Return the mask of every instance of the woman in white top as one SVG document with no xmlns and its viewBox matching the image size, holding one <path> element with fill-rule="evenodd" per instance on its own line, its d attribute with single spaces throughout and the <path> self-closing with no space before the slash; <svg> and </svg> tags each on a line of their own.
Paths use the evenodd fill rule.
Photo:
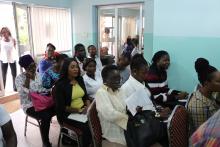
<svg viewBox="0 0 220 147">
<path fill-rule="evenodd" d="M 88 93 L 89 97 L 94 98 L 97 91 L 101 86 L 103 82 L 102 81 L 101 74 L 100 76 L 100 71 L 98 72 L 96 72 L 96 61 L 92 58 L 87 58 L 84 62 L 83 66 L 83 70 L 87 72 L 86 73 L 83 77 L 87 92 L 87 95 Z"/>
<path fill-rule="evenodd" d="M 120 73 L 116 66 L 114 65 L 108 65 L 103 68 L 102 72 L 102 76 L 104 84 L 103 85 L 97 92 L 95 98 L 96 102 L 96 106 L 101 125 L 102 131 L 103 142 L 102 143 L 102 147 L 126 147 L 126 143 L 125 139 L 124 132 L 127 128 L 128 117 L 126 113 L 126 105 L 123 99 L 124 98 L 124 94 L 122 93 L 120 89 L 121 85 L 121 80 Z"/>
<path fill-rule="evenodd" d="M 0 58 L 1 62 L 2 72 L 4 86 L 5 88 L 7 74 L 8 64 L 10 65 L 12 77 L 13 77 L 13 87 L 14 91 L 17 91 L 15 84 L 15 79 L 17 74 L 16 67 L 16 63 L 15 59 L 14 54 L 16 43 L 14 38 L 12 38 L 10 30 L 6 27 L 3 27 L 0 32 L 1 41 L 0 44 L 1 44 L 0 49 Z"/>
</svg>

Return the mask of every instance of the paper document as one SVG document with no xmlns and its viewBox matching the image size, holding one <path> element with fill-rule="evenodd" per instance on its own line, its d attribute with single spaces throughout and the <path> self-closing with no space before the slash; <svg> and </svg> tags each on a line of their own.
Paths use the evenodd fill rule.
<svg viewBox="0 0 220 147">
<path fill-rule="evenodd" d="M 154 105 L 153 104 L 150 98 L 150 94 L 148 92 L 146 88 L 142 88 L 138 90 L 133 93 L 127 98 L 125 100 L 127 106 L 129 111 L 131 112 L 133 116 L 138 112 L 136 110 L 137 106 L 143 107 L 142 110 L 150 110 L 155 111 Z"/>
<path fill-rule="evenodd" d="M 68 116 L 68 119 L 71 119 L 76 121 L 83 122 L 83 123 L 87 122 L 88 119 L 86 114 L 82 114 L 72 113 Z"/>
<path fill-rule="evenodd" d="M 180 99 L 182 100 L 177 100 L 180 102 L 187 102 L 187 99 Z"/>
</svg>

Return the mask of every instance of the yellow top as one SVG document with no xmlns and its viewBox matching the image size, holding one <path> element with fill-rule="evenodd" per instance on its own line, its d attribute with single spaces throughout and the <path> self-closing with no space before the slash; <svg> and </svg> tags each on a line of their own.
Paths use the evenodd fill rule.
<svg viewBox="0 0 220 147">
<path fill-rule="evenodd" d="M 72 96 L 71 107 L 74 108 L 81 109 L 84 105 L 84 101 L 83 103 L 82 97 L 83 97 L 85 93 L 83 89 L 82 89 L 78 83 L 72 87 Z"/>
</svg>

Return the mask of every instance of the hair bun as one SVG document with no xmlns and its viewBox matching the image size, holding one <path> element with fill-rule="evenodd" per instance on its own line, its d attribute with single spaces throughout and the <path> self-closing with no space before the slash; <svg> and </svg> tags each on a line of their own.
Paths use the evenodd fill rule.
<svg viewBox="0 0 220 147">
<path fill-rule="evenodd" d="M 210 65 L 209 66 L 209 61 L 207 59 L 203 58 L 198 58 L 195 62 L 195 69 L 197 73 L 200 73 L 207 70 Z"/>
</svg>

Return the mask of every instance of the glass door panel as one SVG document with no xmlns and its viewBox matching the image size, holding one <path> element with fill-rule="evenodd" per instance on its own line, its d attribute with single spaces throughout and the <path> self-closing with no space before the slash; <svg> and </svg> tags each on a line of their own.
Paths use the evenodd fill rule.
<svg viewBox="0 0 220 147">
<path fill-rule="evenodd" d="M 16 34 L 14 22 L 13 9 L 12 3 L 10 2 L 0 2 L 0 29 L 1 31 L 2 27 L 6 27 L 10 30 L 12 38 L 16 38 Z M 11 85 L 12 82 L 11 71 L 9 66 L 7 71 L 6 78 L 6 84 L 4 88 L 3 82 L 3 78 L 2 74 L 1 63 L 0 64 L 0 97 L 4 96 L 6 92 L 10 91 L 11 92 L 13 88 Z M 15 60 L 17 60 L 17 51 L 16 49 L 13 53 Z M 1 50 L 0 53 L 1 55 Z M 0 38 L 1 40 L 1 36 Z M 1 57 L 0 59 L 1 61 Z"/>
<path fill-rule="evenodd" d="M 15 11 L 15 15 L 16 25 L 17 32 L 18 38 L 17 36 L 18 41 L 19 55 L 20 56 L 27 54 L 29 54 L 33 55 L 33 49 L 31 44 L 30 33 L 29 17 L 28 12 L 28 7 L 25 5 L 18 4 L 14 4 Z"/>
<path fill-rule="evenodd" d="M 115 10 L 113 9 L 99 9 L 99 42 L 99 46 L 102 47 L 107 47 L 108 49 L 108 54 L 110 54 L 114 55 L 116 50 L 116 35 L 115 16 Z"/>
</svg>

